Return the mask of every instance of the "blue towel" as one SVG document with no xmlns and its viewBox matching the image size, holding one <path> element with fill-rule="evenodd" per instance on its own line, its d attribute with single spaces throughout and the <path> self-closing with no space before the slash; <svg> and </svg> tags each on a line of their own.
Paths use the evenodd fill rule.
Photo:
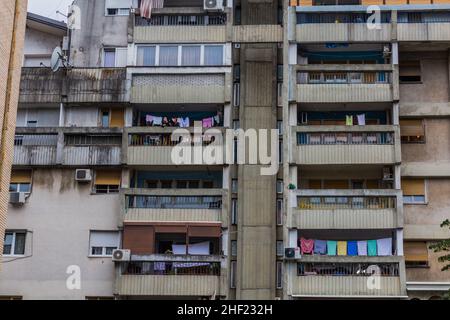
<svg viewBox="0 0 450 320">
<path fill-rule="evenodd" d="M 327 252 L 327 242 L 323 240 L 315 240 L 314 247 L 314 254 L 325 255 Z"/>
<path fill-rule="evenodd" d="M 355 241 L 348 241 L 347 244 L 347 255 L 350 256 L 356 256 L 358 255 L 357 242 Z"/>
</svg>

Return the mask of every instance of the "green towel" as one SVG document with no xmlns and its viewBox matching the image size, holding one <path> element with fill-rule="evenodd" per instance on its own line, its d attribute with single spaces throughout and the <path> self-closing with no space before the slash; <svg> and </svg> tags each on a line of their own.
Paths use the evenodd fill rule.
<svg viewBox="0 0 450 320">
<path fill-rule="evenodd" d="M 337 241 L 327 241 L 327 255 L 332 256 L 336 256 L 337 252 Z"/>
<path fill-rule="evenodd" d="M 349 115 L 347 115 L 346 118 L 346 125 L 348 126 L 352 126 L 353 124 L 353 116 Z"/>
<path fill-rule="evenodd" d="M 368 251 L 368 256 L 377 256 L 377 241 L 375 240 L 369 240 L 367 241 Z"/>
</svg>

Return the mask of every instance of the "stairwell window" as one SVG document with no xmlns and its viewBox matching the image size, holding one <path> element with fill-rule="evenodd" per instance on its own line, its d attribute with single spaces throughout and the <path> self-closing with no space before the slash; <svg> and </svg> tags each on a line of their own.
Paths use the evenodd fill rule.
<svg viewBox="0 0 450 320">
<path fill-rule="evenodd" d="M 119 247 L 120 241 L 120 235 L 118 231 L 90 231 L 90 236 L 89 243 L 90 247 L 89 256 L 96 257 L 108 257 L 112 256 L 113 251 Z"/>
<path fill-rule="evenodd" d="M 106 194 L 117 193 L 119 192 L 121 177 L 121 171 L 117 170 L 97 170 L 95 175 L 95 179 L 94 192 L 97 194 Z"/>
<path fill-rule="evenodd" d="M 25 250 L 26 232 L 20 231 L 6 231 L 5 233 L 4 240 L 3 255 L 6 256 L 21 256 L 25 254 Z"/>
<path fill-rule="evenodd" d="M 425 143 L 425 130 L 424 121 L 421 119 L 400 119 L 400 123 L 401 143 Z"/>
<path fill-rule="evenodd" d="M 425 179 L 402 179 L 401 184 L 402 189 L 403 193 L 403 202 L 406 204 L 426 204 L 426 196 Z"/>
</svg>

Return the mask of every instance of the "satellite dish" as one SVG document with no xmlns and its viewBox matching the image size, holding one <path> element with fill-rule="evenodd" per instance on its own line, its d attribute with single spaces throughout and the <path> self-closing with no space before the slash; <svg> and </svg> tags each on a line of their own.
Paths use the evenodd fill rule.
<svg viewBox="0 0 450 320">
<path fill-rule="evenodd" d="M 53 52 L 51 58 L 50 66 L 53 72 L 57 72 L 60 68 L 64 66 L 64 58 L 62 50 L 60 47 L 56 47 Z"/>
</svg>

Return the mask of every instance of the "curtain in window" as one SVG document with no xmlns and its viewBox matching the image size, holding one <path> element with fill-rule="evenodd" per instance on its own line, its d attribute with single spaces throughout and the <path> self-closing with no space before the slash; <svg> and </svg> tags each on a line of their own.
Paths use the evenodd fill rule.
<svg viewBox="0 0 450 320">
<path fill-rule="evenodd" d="M 217 45 L 213 45 L 215 46 L 205 46 L 204 59 L 204 64 L 207 65 L 223 65 L 223 46 Z"/>
<path fill-rule="evenodd" d="M 191 66 L 200 65 L 200 57 L 201 47 L 199 46 L 183 46 L 182 49 L 182 65 L 185 66 Z"/>
<path fill-rule="evenodd" d="M 14 250 L 14 254 L 18 255 L 22 255 L 25 254 L 25 242 L 26 234 L 24 233 L 16 233 L 15 244 Z"/>
<path fill-rule="evenodd" d="M 144 47 L 138 47 L 137 54 L 137 65 L 140 66 L 154 66 L 155 64 L 155 51 L 156 53 L 155 47 L 151 46 L 146 46 Z"/>
<path fill-rule="evenodd" d="M 159 65 L 162 66 L 176 66 L 178 63 L 178 46 L 161 46 L 160 48 L 159 61 Z"/>
<path fill-rule="evenodd" d="M 115 67 L 115 50 L 105 50 L 104 53 L 104 67 Z"/>
</svg>

